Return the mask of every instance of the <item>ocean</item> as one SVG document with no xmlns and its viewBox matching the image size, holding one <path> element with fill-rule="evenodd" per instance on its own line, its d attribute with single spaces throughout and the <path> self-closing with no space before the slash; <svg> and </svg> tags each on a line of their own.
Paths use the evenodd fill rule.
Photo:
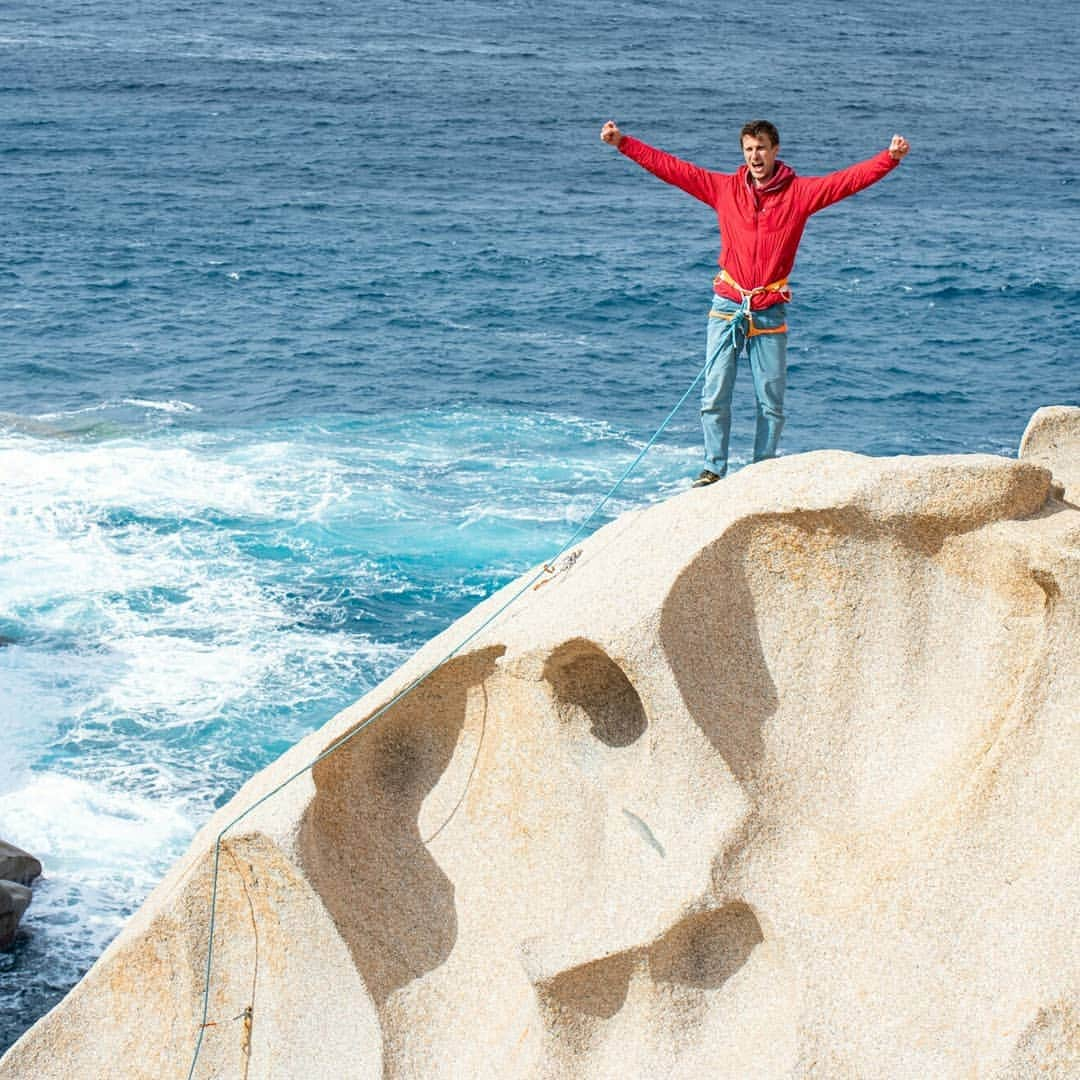
<svg viewBox="0 0 1080 1080">
<path fill-rule="evenodd" d="M 699 371 L 718 239 L 712 211 L 648 175 L 598 140 L 603 121 L 713 169 L 735 170 L 741 123 L 763 115 L 778 124 L 784 161 L 815 175 L 870 156 L 901 131 L 914 148 L 897 173 L 810 221 L 794 276 L 785 454 L 831 447 L 869 454 L 1013 453 L 1036 407 L 1080 402 L 1080 197 L 1076 76 L 1080 15 L 1063 0 L 1020 11 L 1001 2 L 791 3 L 774 8 L 617 0 L 351 4 L 341 0 L 158 0 L 113 4 L 8 0 L 0 22 L 0 731 L 0 836 L 40 856 L 46 868 L 12 949 L 0 954 L 0 1050 L 75 984 L 203 823 L 251 775 L 380 681 L 425 641 L 498 587 L 559 549 L 642 447 Z M 680 492 L 701 467 L 700 431 L 693 397 L 604 511 L 603 518 Z M 755 410 L 745 367 L 735 387 L 734 466 L 747 464 Z"/>
</svg>

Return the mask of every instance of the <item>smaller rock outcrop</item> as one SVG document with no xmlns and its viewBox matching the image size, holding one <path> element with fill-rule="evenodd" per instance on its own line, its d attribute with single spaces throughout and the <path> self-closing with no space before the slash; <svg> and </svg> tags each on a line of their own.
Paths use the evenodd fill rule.
<svg viewBox="0 0 1080 1080">
<path fill-rule="evenodd" d="M 30 885 L 42 872 L 42 864 L 38 859 L 17 847 L 0 839 L 0 880 L 17 883 L 21 885 Z"/>
<path fill-rule="evenodd" d="M 1073 504 L 1080 503 L 1080 406 L 1051 406 L 1041 408 L 1034 413 L 1025 430 L 1019 448 L 1019 458 L 1049 469 L 1065 501 Z"/>
<path fill-rule="evenodd" d="M 20 920 L 31 900 L 30 883 L 42 873 L 42 865 L 39 860 L 26 852 L 0 839 L 0 948 L 8 948 L 13 941 Z"/>
</svg>

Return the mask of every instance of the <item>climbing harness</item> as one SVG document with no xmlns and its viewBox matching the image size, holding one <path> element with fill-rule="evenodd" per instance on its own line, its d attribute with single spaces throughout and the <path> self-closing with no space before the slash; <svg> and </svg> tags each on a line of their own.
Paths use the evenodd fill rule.
<svg viewBox="0 0 1080 1080">
<path fill-rule="evenodd" d="M 749 290 L 744 289 L 724 268 L 713 279 L 713 285 L 723 283 L 736 290 L 742 298 L 742 303 L 736 312 L 729 313 L 710 310 L 709 317 L 721 319 L 734 325 L 745 316 L 747 324 L 746 338 L 762 335 L 786 333 L 788 328 L 786 322 L 777 327 L 758 327 L 754 325 L 752 311 L 749 305 L 753 297 L 766 293 L 780 293 L 785 303 L 792 299 L 787 277 L 772 283 Z"/>
<path fill-rule="evenodd" d="M 201 1021 L 187 1080 L 193 1079 L 207 1028 L 217 1026 L 217 1022 L 208 1020 L 213 961 L 221 851 L 226 834 L 249 815 L 369 727 L 457 655 L 527 592 L 534 589 L 545 576 L 570 567 L 579 555 L 575 551 L 558 567 L 558 562 L 572 547 L 653 446 L 705 375 L 709 365 L 707 360 L 678 401 L 631 463 L 558 551 L 495 611 L 438 662 L 416 678 L 354 728 L 334 741 L 323 751 L 245 809 L 221 829 L 215 840 L 211 882 L 210 908 Z M 751 297 L 762 291 L 777 291 L 771 286 L 743 293 L 742 304 L 729 320 L 734 345 L 739 321 L 745 317 L 749 322 Z M 251 1006 L 240 1016 L 245 1016 L 245 1039 L 250 1040 Z"/>
</svg>

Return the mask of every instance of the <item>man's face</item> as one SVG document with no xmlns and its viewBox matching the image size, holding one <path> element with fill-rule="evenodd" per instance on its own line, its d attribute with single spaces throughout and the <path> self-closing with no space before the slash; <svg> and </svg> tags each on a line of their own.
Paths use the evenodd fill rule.
<svg viewBox="0 0 1080 1080">
<path fill-rule="evenodd" d="M 743 135 L 742 140 L 742 148 L 745 161 L 748 167 L 752 178 L 756 184 L 763 184 L 774 172 L 776 159 L 779 149 L 779 145 L 774 145 L 767 135 Z"/>
</svg>

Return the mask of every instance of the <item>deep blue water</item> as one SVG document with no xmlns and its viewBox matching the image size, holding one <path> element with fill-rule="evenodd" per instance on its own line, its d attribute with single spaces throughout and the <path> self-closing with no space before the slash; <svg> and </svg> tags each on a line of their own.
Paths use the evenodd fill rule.
<svg viewBox="0 0 1080 1080">
<path fill-rule="evenodd" d="M 0 713 L 6 751 L 0 782 L 0 834 L 43 857 L 47 871 L 13 950 L 0 955 L 0 1049 L 63 996 L 202 823 L 251 774 L 380 680 L 425 640 L 509 578 L 557 549 L 643 444 L 698 371 L 716 249 L 714 215 L 598 142 L 604 120 L 711 168 L 735 169 L 741 123 L 765 115 L 780 126 L 784 160 L 810 174 L 868 157 L 900 130 L 914 146 L 898 173 L 810 222 L 795 275 L 785 453 L 832 446 L 868 453 L 1014 452 L 1028 417 L 1041 404 L 1078 402 L 1078 14 L 1062 0 L 1019 11 L 1006 3 L 856 5 L 833 0 L 771 8 L 683 3 L 542 3 L 149 2 L 103 4 L 7 2 L 0 23 L 0 636 Z M 613 502 L 612 512 L 669 496 L 700 468 L 698 418 L 688 406 Z M 745 464 L 754 409 L 745 371 L 737 385 L 733 454 Z"/>
</svg>

